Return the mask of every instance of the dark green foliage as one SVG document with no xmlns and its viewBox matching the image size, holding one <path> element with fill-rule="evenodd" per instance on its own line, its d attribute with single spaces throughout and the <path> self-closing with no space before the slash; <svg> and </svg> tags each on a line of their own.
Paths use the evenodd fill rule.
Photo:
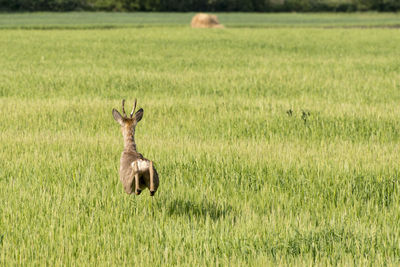
<svg viewBox="0 0 400 267">
<path fill-rule="evenodd" d="M 66 11 L 81 10 L 89 8 L 87 1 L 77 0 L 0 0 L 0 10 L 7 11 Z"/>
<path fill-rule="evenodd" d="M 237 11 L 244 12 L 272 12 L 289 11 L 308 12 L 341 11 L 341 12 L 374 10 L 379 11 L 396 11 L 400 9 L 400 1 L 396 0 L 292 0 L 187 0 L 189 1 L 181 0 L 0 0 L 0 10 L 5 11 L 68 11 L 79 10 L 102 11 L 170 11 L 183 12 L 194 11 L 233 12 Z"/>
</svg>

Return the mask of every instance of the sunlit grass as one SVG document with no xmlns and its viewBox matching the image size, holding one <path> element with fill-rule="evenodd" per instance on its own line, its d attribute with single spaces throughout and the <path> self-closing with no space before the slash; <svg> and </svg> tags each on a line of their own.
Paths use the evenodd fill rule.
<svg viewBox="0 0 400 267">
<path fill-rule="evenodd" d="M 0 28 L 50 29 L 57 29 L 86 28 L 90 29 L 99 28 L 110 29 L 115 28 L 138 27 L 170 26 L 181 27 L 189 27 L 191 19 L 195 13 L 191 12 L 183 13 L 172 13 L 164 12 L 160 13 L 140 12 L 125 13 L 109 12 L 72 12 L 60 13 L 37 12 L 35 13 L 0 13 Z M 221 23 L 228 27 L 344 27 L 388 27 L 400 27 L 400 15 L 396 13 L 380 13 L 374 12 L 352 13 L 243 13 L 233 12 L 231 13 L 215 13 L 218 17 Z"/>
<path fill-rule="evenodd" d="M 0 42 L 0 243 L 0 263 L 7 265 L 21 264 L 54 265 L 204 265 L 357 265 L 397 265 L 400 254 L 399 202 L 400 184 L 399 104 L 400 96 L 399 34 L 396 29 L 232 29 L 205 31 L 178 27 L 148 29 L 76 30 L 2 30 Z M 139 197 L 125 195 L 118 177 L 119 159 L 122 146 L 121 134 L 111 114 L 111 108 L 119 108 L 122 97 L 132 104 L 135 97 L 144 109 L 144 118 L 138 125 L 136 139 L 139 151 L 155 161 L 161 180 L 159 191 L 153 199 L 145 192 Z"/>
</svg>

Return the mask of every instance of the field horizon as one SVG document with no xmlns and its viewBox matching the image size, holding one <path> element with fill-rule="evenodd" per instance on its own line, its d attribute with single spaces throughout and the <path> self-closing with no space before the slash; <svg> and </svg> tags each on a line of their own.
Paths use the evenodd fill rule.
<svg viewBox="0 0 400 267">
<path fill-rule="evenodd" d="M 191 12 L 182 13 L 176 12 L 164 12 L 160 13 L 154 12 L 150 13 L 144 12 L 63 12 L 57 13 L 45 12 L 21 13 L 0 13 L 0 29 L 101 29 L 134 28 L 148 27 L 190 27 L 191 18 L 197 13 Z M 210 12 L 217 15 L 221 23 L 230 28 L 265 28 L 288 27 L 298 27 L 319 28 L 323 27 L 334 28 L 350 27 L 379 28 L 400 28 L 400 13 L 394 13 L 361 12 L 349 13 L 270 13 L 248 13 L 236 12 L 226 13 Z"/>
<path fill-rule="evenodd" d="M 185 26 L 120 27 L 108 29 L 84 28 L 82 20 L 71 22 L 73 29 L 35 28 L 47 21 L 49 25 L 59 25 L 33 14 L 0 14 L 0 208 L 0 265 L 111 265 L 256 266 L 398 265 L 400 256 L 400 123 L 400 69 L 399 28 L 327 28 L 315 20 L 330 20 L 322 13 L 310 17 L 316 27 L 245 27 L 239 15 L 226 24 L 241 26 L 217 30 L 191 29 Z M 127 107 L 132 105 L 135 97 L 145 116 L 136 129 L 137 150 L 154 161 L 160 177 L 160 188 L 153 199 L 146 190 L 139 196 L 125 195 L 118 176 L 119 160 L 123 146 L 121 132 L 111 113 L 113 108 L 120 110 L 121 100 L 125 98 Z M 160 14 L 154 14 L 153 21 L 168 20 Z M 3 21 L 15 15 L 16 19 L 8 24 Z M 262 16 L 257 23 L 267 25 Z"/>
</svg>

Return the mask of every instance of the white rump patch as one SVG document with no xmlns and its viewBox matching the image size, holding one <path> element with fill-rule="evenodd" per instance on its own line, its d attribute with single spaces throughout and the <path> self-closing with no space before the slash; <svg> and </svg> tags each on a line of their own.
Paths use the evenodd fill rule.
<svg viewBox="0 0 400 267">
<path fill-rule="evenodd" d="M 149 170 L 150 164 L 150 162 L 148 161 L 142 160 L 140 159 L 138 160 L 131 163 L 132 168 L 134 168 L 134 165 L 136 161 L 138 168 L 139 172 L 141 172 L 141 173 Z"/>
</svg>

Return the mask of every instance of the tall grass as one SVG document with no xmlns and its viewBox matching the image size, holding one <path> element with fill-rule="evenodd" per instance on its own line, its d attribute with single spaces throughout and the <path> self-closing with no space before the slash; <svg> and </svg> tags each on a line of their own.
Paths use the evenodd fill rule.
<svg viewBox="0 0 400 267">
<path fill-rule="evenodd" d="M 400 209 L 399 78 L 400 36 L 396 29 L 255 29 L 195 30 L 180 27 L 90 30 L 2 30 L 0 44 L 0 265 L 185 265 L 190 266 L 207 265 L 398 265 L 400 255 Z M 135 97 L 144 109 L 144 118 L 137 127 L 136 139 L 139 151 L 155 161 L 161 182 L 159 190 L 153 199 L 145 192 L 138 197 L 125 195 L 118 178 L 119 158 L 122 147 L 122 137 L 110 109 L 119 108 L 122 97 L 132 104 Z"/>
</svg>

